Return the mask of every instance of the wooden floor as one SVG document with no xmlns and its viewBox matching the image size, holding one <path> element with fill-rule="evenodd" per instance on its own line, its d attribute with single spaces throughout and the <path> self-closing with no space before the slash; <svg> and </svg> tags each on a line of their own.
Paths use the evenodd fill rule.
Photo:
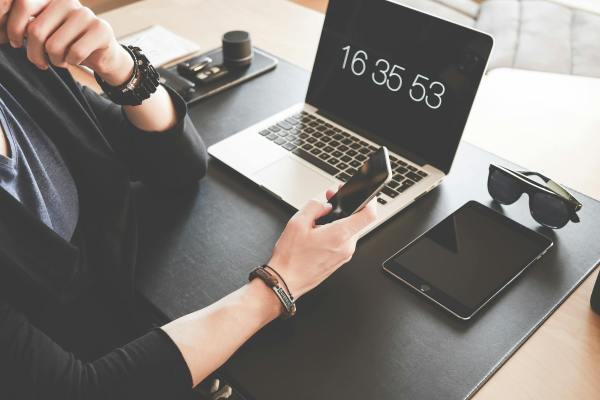
<svg viewBox="0 0 600 400">
<path fill-rule="evenodd" d="M 82 4 L 91 9 L 97 14 L 127 5 L 134 2 L 139 0 L 81 0 Z"/>
<path fill-rule="evenodd" d="M 328 0 L 292 0 L 295 2 L 304 6 L 320 12 L 325 12 L 328 4 Z"/>
</svg>

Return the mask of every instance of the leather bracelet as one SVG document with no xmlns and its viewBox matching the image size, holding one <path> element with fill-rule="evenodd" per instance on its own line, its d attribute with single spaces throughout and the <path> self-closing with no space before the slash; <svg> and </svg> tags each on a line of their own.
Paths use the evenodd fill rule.
<svg viewBox="0 0 600 400">
<path fill-rule="evenodd" d="M 262 280 L 275 294 L 281 303 L 283 311 L 282 310 L 281 318 L 286 319 L 296 315 L 296 305 L 293 299 L 279 284 L 278 278 L 268 271 L 264 266 L 260 266 L 251 271 L 248 279 L 251 281 L 257 278 Z"/>
<path fill-rule="evenodd" d="M 272 272 L 277 276 L 287 292 L 291 300 L 294 301 L 294 297 L 287 284 L 281 275 L 274 268 L 267 264 L 266 264 L 262 267 Z"/>
</svg>

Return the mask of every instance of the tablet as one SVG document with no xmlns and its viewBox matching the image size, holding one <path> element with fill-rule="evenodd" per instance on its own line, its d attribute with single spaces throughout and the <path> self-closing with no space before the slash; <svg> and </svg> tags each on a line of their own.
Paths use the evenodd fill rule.
<svg viewBox="0 0 600 400">
<path fill-rule="evenodd" d="M 383 263 L 384 270 L 459 318 L 467 320 L 474 315 L 553 245 L 550 239 L 521 225 L 505 216 L 475 201 L 470 201 L 460 208 L 437 225 L 410 243 Z"/>
</svg>

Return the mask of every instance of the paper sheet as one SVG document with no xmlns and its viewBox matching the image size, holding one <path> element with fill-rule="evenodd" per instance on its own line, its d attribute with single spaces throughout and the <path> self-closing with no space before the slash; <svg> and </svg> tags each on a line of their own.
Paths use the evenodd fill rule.
<svg viewBox="0 0 600 400">
<path fill-rule="evenodd" d="M 200 50 L 200 47 L 195 43 L 174 33 L 159 25 L 155 25 L 148 28 L 118 39 L 121 44 L 140 47 L 153 65 L 158 67 L 172 61 Z"/>
</svg>

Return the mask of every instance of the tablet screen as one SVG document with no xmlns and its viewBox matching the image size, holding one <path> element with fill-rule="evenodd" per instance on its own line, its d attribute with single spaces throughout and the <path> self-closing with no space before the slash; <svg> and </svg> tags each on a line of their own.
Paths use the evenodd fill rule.
<svg viewBox="0 0 600 400">
<path fill-rule="evenodd" d="M 552 244 L 551 240 L 476 202 L 472 201 L 466 204 L 433 228 L 407 246 L 385 263 L 385 269 L 457 315 L 462 318 L 468 318 L 481 307 L 530 264 L 545 252 Z"/>
</svg>

